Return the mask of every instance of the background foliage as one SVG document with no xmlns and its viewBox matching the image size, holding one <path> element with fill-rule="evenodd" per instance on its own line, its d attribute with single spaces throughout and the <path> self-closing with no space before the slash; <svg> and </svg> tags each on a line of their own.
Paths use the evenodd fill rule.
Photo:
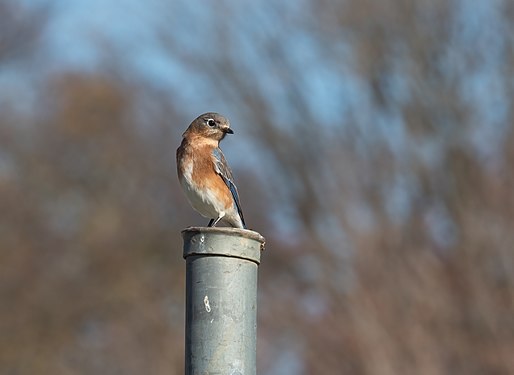
<svg viewBox="0 0 514 375">
<path fill-rule="evenodd" d="M 227 0 L 220 2 L 124 2 L 123 6 L 97 2 L 20 2 L 1 0 L 0 9 L 0 372 L 7 374 L 181 374 L 183 369 L 184 279 L 180 229 L 207 222 L 189 208 L 175 177 L 174 152 L 188 123 L 200 113 L 213 109 L 229 116 L 236 133 L 222 144 L 235 173 L 248 224 L 268 239 L 259 275 L 258 362 L 259 374 L 505 374 L 514 373 L 514 177 L 511 171 L 514 160 L 513 122 L 514 8 L 510 1 L 427 0 L 260 2 Z"/>
</svg>

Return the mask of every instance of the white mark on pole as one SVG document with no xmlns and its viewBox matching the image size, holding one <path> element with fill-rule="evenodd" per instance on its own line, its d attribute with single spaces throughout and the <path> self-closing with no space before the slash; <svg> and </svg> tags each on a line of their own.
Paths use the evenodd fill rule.
<svg viewBox="0 0 514 375">
<path fill-rule="evenodd" d="M 207 312 L 211 312 L 211 309 L 209 301 L 207 294 L 204 298 L 204 302 L 205 308 Z"/>
</svg>

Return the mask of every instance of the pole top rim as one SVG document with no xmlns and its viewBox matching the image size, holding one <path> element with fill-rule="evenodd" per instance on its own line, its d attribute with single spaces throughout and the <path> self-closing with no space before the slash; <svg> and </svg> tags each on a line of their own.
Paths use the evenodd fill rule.
<svg viewBox="0 0 514 375">
<path fill-rule="evenodd" d="M 260 263 L 260 253 L 264 250 L 265 238 L 257 232 L 251 230 L 227 227 L 189 227 L 181 231 L 184 242 L 184 259 L 191 255 L 217 255 L 238 257 L 250 260 L 258 264 Z M 221 243 L 218 241 L 228 241 L 228 242 Z"/>
<path fill-rule="evenodd" d="M 255 231 L 244 229 L 228 227 L 202 227 L 193 226 L 185 228 L 181 232 L 183 237 L 187 233 L 213 233 L 231 235 L 236 235 L 236 236 L 254 240 L 260 242 L 262 247 L 264 248 L 265 238 L 259 233 Z"/>
</svg>

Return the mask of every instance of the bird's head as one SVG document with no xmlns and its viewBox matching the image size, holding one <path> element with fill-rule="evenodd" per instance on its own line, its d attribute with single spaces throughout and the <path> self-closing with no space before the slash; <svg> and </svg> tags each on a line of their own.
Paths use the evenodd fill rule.
<svg viewBox="0 0 514 375">
<path fill-rule="evenodd" d="M 184 137 L 189 136 L 199 136 L 218 141 L 219 142 L 224 138 L 226 134 L 232 134 L 234 133 L 230 126 L 228 119 L 218 113 L 210 112 L 198 116 L 190 125 L 184 134 Z"/>
</svg>

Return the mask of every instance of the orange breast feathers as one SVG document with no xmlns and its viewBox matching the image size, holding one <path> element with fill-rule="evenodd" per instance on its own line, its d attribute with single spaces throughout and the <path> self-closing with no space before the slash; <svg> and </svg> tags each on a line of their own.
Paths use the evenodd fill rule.
<svg viewBox="0 0 514 375">
<path fill-rule="evenodd" d="M 233 199 L 229 189 L 220 175 L 216 173 L 212 152 L 212 148 L 206 146 L 201 152 L 195 153 L 193 168 L 192 179 L 198 184 L 198 188 L 209 190 L 216 198 L 220 200 L 224 207 L 229 208 L 233 203 Z"/>
<path fill-rule="evenodd" d="M 220 175 L 216 173 L 214 161 L 212 153 L 213 147 L 209 144 L 198 144 L 198 143 L 193 146 L 192 144 L 187 145 L 182 151 L 180 156 L 184 164 L 188 164 L 192 162 L 192 170 L 191 179 L 194 184 L 196 189 L 205 191 L 209 191 L 211 196 L 215 196 L 225 208 L 229 208 L 233 203 L 232 194 Z M 182 168 L 187 168 L 187 165 L 182 165 Z"/>
</svg>

